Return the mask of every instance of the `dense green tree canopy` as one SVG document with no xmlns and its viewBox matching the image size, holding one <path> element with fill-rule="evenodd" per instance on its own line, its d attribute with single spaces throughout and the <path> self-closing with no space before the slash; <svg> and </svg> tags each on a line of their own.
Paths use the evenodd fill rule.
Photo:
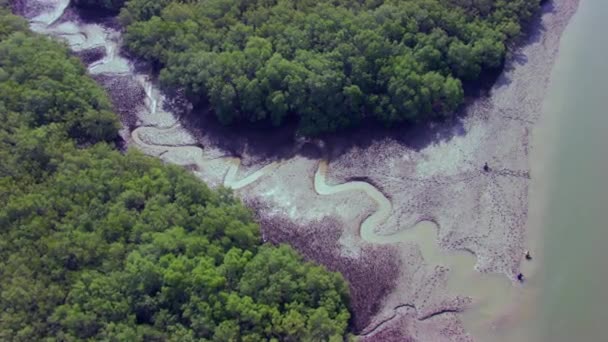
<svg viewBox="0 0 608 342">
<path fill-rule="evenodd" d="M 520 33 L 521 25 L 530 18 L 539 5 L 539 0 L 301 0 L 129 0 L 121 13 L 121 20 L 126 26 L 126 47 L 134 54 L 162 68 L 161 81 L 165 87 L 184 89 L 193 102 L 210 106 L 223 123 L 267 120 L 279 126 L 289 115 L 299 116 L 302 134 L 327 132 L 358 123 L 363 117 L 374 117 L 388 124 L 444 116 L 452 112 L 462 103 L 464 95 L 462 82 L 476 79 L 483 71 L 501 66 L 506 50 L 505 43 Z"/>
<path fill-rule="evenodd" d="M 118 120 L 110 110 L 110 104 L 100 87 L 91 79 L 85 76 L 86 69 L 73 57 L 69 55 L 67 49 L 59 47 L 56 42 L 44 37 L 33 37 L 21 31 L 3 39 L 0 49 L 0 102 L 8 112 L 19 113 L 21 122 L 30 126 L 40 126 L 52 123 L 60 124 L 70 137 L 87 142 L 112 141 L 117 137 Z M 25 27 L 15 17 L 9 18 L 0 18 L 0 39 L 7 35 L 1 31 Z"/>
<path fill-rule="evenodd" d="M 85 74 L 81 63 L 68 56 L 66 48 L 49 39 L 27 33 L 25 22 L 0 10 L 0 341 L 75 341 L 80 340 L 133 341 L 344 341 L 348 327 L 347 286 L 340 275 L 304 261 L 290 247 L 261 245 L 259 230 L 250 213 L 227 190 L 213 191 L 184 170 L 132 151 L 122 155 L 106 142 L 116 137 L 118 125 L 104 93 Z"/>
</svg>

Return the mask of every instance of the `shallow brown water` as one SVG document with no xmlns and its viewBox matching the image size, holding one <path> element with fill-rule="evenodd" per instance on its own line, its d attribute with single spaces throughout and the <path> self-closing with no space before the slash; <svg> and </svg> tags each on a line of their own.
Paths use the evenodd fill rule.
<svg viewBox="0 0 608 342">
<path fill-rule="evenodd" d="M 608 70 L 606 59 L 608 51 L 608 0 L 586 0 L 581 2 L 579 10 L 562 40 L 560 57 L 555 68 L 551 90 L 546 102 L 546 114 L 554 122 L 546 139 L 551 146 L 546 163 L 547 191 L 548 200 L 543 215 L 545 261 L 539 319 L 535 321 L 538 340 L 562 342 L 573 341 L 608 341 L 605 327 L 608 307 L 608 296 L 605 291 L 608 280 L 608 249 L 605 245 L 608 241 L 608 151 L 608 111 L 606 106 Z"/>
<path fill-rule="evenodd" d="M 606 105 L 608 65 L 605 61 L 608 50 L 607 22 L 608 12 L 608 1 L 600 0 L 582 0 L 577 11 L 561 39 L 559 56 L 554 67 L 547 96 L 544 102 L 542 119 L 534 129 L 534 147 L 531 156 L 532 181 L 530 192 L 529 246 L 535 250 L 534 260 L 524 265 L 523 272 L 535 275 L 526 282 L 525 288 L 514 305 L 514 311 L 505 318 L 505 329 L 480 335 L 482 341 L 526 341 L 535 342 L 608 341 L 604 326 L 607 317 L 608 297 L 603 290 L 608 282 L 607 250 L 608 234 L 608 183 L 604 180 L 608 172 L 608 133 L 608 112 Z"/>
<path fill-rule="evenodd" d="M 322 161 L 315 175 L 314 183 L 316 192 L 322 195 L 329 195 L 344 192 L 362 192 L 366 194 L 376 202 L 377 207 L 376 211 L 363 221 L 360 228 L 360 232 L 362 239 L 368 242 L 378 244 L 415 243 L 419 246 L 425 261 L 430 265 L 440 265 L 448 267 L 450 271 L 447 288 L 451 293 L 470 297 L 473 301 L 472 306 L 461 315 L 467 330 L 476 337 L 480 338 L 487 335 L 488 327 L 492 327 L 499 319 L 504 310 L 509 308 L 509 303 L 515 299 L 520 289 L 514 286 L 504 275 L 494 274 L 482 274 L 474 270 L 476 259 L 474 255 L 465 251 L 457 252 L 445 252 L 439 247 L 437 239 L 437 225 L 429 221 L 421 221 L 413 227 L 390 235 L 380 235 L 375 230 L 392 212 L 392 203 L 378 189 L 366 182 L 354 181 L 341 184 L 331 185 L 326 184 L 326 176 L 328 165 L 326 161 Z"/>
</svg>

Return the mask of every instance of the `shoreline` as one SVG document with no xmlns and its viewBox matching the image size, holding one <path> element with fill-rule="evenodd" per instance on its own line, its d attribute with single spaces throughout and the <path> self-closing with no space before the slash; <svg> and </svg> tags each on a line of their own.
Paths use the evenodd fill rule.
<svg viewBox="0 0 608 342">
<path fill-rule="evenodd" d="M 165 109 L 166 100 L 147 76 L 138 74 L 125 58 L 106 50 L 106 55 L 95 72 L 97 78 L 108 78 L 102 83 L 111 88 L 120 77 L 131 78 L 122 86 L 142 103 L 118 111 L 129 124 L 126 140 L 165 161 L 188 167 L 202 179 L 215 186 L 229 183 L 241 185 L 236 191 L 255 210 L 262 224 L 265 241 L 290 243 L 308 257 L 344 274 L 351 282 L 356 329 L 365 332 L 375 325 L 371 338 L 400 329 L 396 336 L 407 336 L 419 329 L 438 341 L 471 340 L 471 336 L 463 329 L 458 312 L 471 312 L 467 299 L 448 286 L 453 272 L 466 273 L 464 281 L 493 272 L 503 272 L 513 279 L 518 272 L 526 243 L 530 177 L 529 158 L 531 130 L 539 119 L 544 96 L 562 31 L 579 0 L 557 0 L 544 5 L 545 11 L 538 29 L 548 24 L 546 31 L 533 30 L 526 44 L 519 47 L 487 98 L 480 98 L 467 108 L 467 114 L 456 126 L 451 123 L 429 125 L 433 134 L 448 133 L 444 137 L 419 148 L 389 137 L 379 141 L 371 135 L 366 146 L 338 141 L 304 141 L 297 143 L 291 157 L 256 157 L 254 146 L 247 141 L 235 150 L 217 144 L 218 137 L 179 122 L 178 116 Z M 369 244 L 359 235 L 360 225 L 377 211 L 374 201 L 359 191 L 322 197 L 315 190 L 313 182 L 319 159 L 331 157 L 326 180 L 332 185 L 364 180 L 393 203 L 389 218 L 377 225 L 373 234 L 386 236 L 408 230 L 423 221 L 436 221 L 439 236 L 436 240 L 443 251 L 469 250 L 476 255 L 476 273 L 427 263 L 416 241 L 398 241 L 389 245 Z M 112 28 L 102 28 L 101 32 L 70 43 L 93 47 L 86 39 L 98 38 L 107 47 L 108 42 L 116 42 Z M 59 21 L 50 34 L 61 35 L 63 29 L 74 28 Z M 492 173 L 480 170 L 484 160 L 491 160 Z M 509 104 L 523 105 L 530 111 L 522 113 L 512 109 Z M 159 134 L 174 124 L 178 129 L 176 134 Z M 151 130 L 145 137 L 138 134 L 143 125 Z M 117 66 L 123 75 L 118 75 L 104 65 Z M 75 23 L 76 30 L 96 25 Z M 556 2 L 560 10 L 556 16 L 550 9 Z M 504 278 L 503 282 L 510 289 L 516 288 Z M 513 88 L 523 88 L 523 96 Z M 484 201 L 490 204 L 488 209 L 483 207 Z M 379 330 L 377 321 L 384 321 Z M 267 166 L 278 159 L 274 167 Z M 521 55 L 527 59 L 522 65 Z"/>
<path fill-rule="evenodd" d="M 539 294 L 539 270 L 543 261 L 543 254 L 541 241 L 542 233 L 541 229 L 542 223 L 543 208 L 546 204 L 544 200 L 547 181 L 543 176 L 543 169 L 538 169 L 539 164 L 546 167 L 544 163 L 549 156 L 543 155 L 543 150 L 551 149 L 551 145 L 541 143 L 544 137 L 540 134 L 547 133 L 547 127 L 544 126 L 553 124 L 543 108 L 546 94 L 555 61 L 558 52 L 561 34 L 578 7 L 578 0 L 558 2 L 557 14 L 553 14 L 556 8 L 548 4 L 552 10 L 549 14 L 554 17 L 549 22 L 550 28 L 543 33 L 542 42 L 538 50 L 546 52 L 547 58 L 545 68 L 541 68 L 539 75 L 540 82 L 528 82 L 528 84 L 541 85 L 537 93 L 537 111 L 530 112 L 532 130 L 527 133 L 533 138 L 526 151 L 530 153 L 527 161 L 530 167 L 531 179 L 528 194 L 528 205 L 526 209 L 530 211 L 526 220 L 523 240 L 527 248 L 533 251 L 534 258 L 533 262 L 523 261 L 522 270 L 526 275 L 530 274 L 534 277 L 527 277 L 526 285 L 518 290 L 514 295 L 515 304 L 496 321 L 496 330 L 505 335 L 513 337 L 519 332 L 513 332 L 525 319 L 533 317 L 535 308 L 533 305 Z M 498 339 L 495 333 L 485 335 L 487 340 L 512 341 L 506 337 Z M 528 65 L 528 71 L 537 69 Z M 526 51 L 527 45 L 519 49 Z M 531 49 L 533 56 L 535 49 Z M 540 154 L 544 158 L 537 158 Z M 517 335 L 516 340 L 522 336 Z M 542 52 L 537 54 L 542 56 Z"/>
</svg>

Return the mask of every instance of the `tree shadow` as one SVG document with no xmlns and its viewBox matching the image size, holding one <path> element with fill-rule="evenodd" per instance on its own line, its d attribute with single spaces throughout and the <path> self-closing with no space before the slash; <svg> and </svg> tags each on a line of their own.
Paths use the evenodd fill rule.
<svg viewBox="0 0 608 342">
<path fill-rule="evenodd" d="M 205 145 L 211 145 L 236 156 L 244 156 L 257 160 L 284 159 L 293 157 L 297 155 L 313 159 L 318 159 L 324 157 L 334 158 L 354 147 L 366 148 L 377 142 L 385 140 L 393 140 L 413 150 L 420 150 L 433 143 L 448 140 L 455 136 L 465 134 L 462 122 L 464 110 L 455 115 L 444 119 L 414 123 L 405 123 L 392 127 L 388 127 L 372 119 L 363 120 L 358 126 L 341 130 L 337 132 L 327 133 L 314 137 L 302 137 L 297 134 L 298 121 L 293 117 L 279 127 L 275 127 L 266 122 L 249 124 L 222 125 L 208 108 L 203 109 L 199 108 L 181 118 L 182 125 L 201 142 Z"/>
<path fill-rule="evenodd" d="M 525 23 L 522 28 L 523 34 L 520 38 L 515 40 L 509 44 L 509 50 L 511 51 L 508 55 L 507 60 L 504 66 L 504 70 L 503 74 L 507 74 L 516 67 L 528 63 L 528 57 L 522 52 L 527 46 L 539 43 L 543 40 L 544 35 L 547 30 L 542 21 L 542 17 L 550 13 L 554 13 L 556 9 L 555 7 L 554 0 L 542 0 L 541 10 L 534 14 L 528 23 Z"/>
<path fill-rule="evenodd" d="M 280 127 L 276 127 L 267 122 L 249 123 L 223 126 L 210 111 L 209 107 L 198 108 L 186 115 L 181 116 L 181 122 L 199 141 L 203 145 L 216 147 L 236 156 L 245 156 L 257 160 L 265 160 L 289 158 L 298 155 L 313 158 L 321 156 L 336 157 L 354 147 L 365 148 L 383 140 L 392 140 L 412 150 L 418 151 L 434 143 L 449 141 L 453 137 L 466 134 L 463 121 L 469 106 L 478 101 L 485 101 L 491 90 L 511 84 L 510 71 L 517 66 L 529 62 L 523 49 L 528 45 L 540 42 L 546 29 L 541 20 L 542 16 L 555 11 L 553 0 L 546 0 L 542 6 L 542 10 L 537 13 L 524 28 L 526 34 L 518 41 L 513 43 L 512 51 L 501 68 L 487 71 L 476 80 L 464 84 L 466 95 L 465 104 L 452 116 L 439 120 L 432 120 L 424 122 L 406 123 L 388 127 L 372 119 L 365 119 L 359 126 L 332 133 L 324 134 L 315 138 L 303 138 L 297 134 L 298 121 L 294 116 Z M 67 17 L 77 15 L 80 21 L 92 23 L 101 23 L 105 26 L 116 27 L 117 23 L 116 17 L 111 16 L 107 13 L 83 10 L 76 11 L 73 7 L 68 10 Z M 139 61 L 130 58 L 137 71 L 143 71 L 151 66 L 142 66 Z M 147 72 L 154 74 L 159 71 L 152 66 Z M 121 50 L 121 55 L 127 55 Z"/>
<path fill-rule="evenodd" d="M 62 16 L 62 20 L 75 20 L 85 24 L 97 24 L 118 30 L 121 29 L 118 19 L 117 13 L 107 10 L 99 8 L 80 8 L 75 5 L 73 0 Z"/>
<path fill-rule="evenodd" d="M 554 0 L 544 0 L 541 5 L 541 10 L 536 13 L 522 29 L 524 33 L 520 38 L 510 43 L 508 47 L 510 51 L 507 55 L 500 75 L 497 79 L 493 87 L 497 89 L 503 87 L 508 86 L 512 83 L 511 76 L 511 72 L 517 67 L 527 64 L 529 60 L 524 51 L 527 46 L 539 43 L 543 40 L 544 35 L 547 30 L 542 21 L 542 17 L 550 13 L 554 13 L 556 9 L 555 7 Z"/>
<path fill-rule="evenodd" d="M 183 126 L 205 146 L 212 146 L 225 151 L 232 155 L 241 157 L 246 155 L 258 160 L 280 159 L 292 157 L 297 153 L 297 149 L 301 145 L 296 136 L 298 124 L 296 120 L 291 119 L 279 127 L 275 127 L 267 122 L 249 123 L 242 123 L 230 125 L 221 124 L 208 106 L 204 108 L 196 108 L 192 111 L 181 116 L 180 120 Z"/>
<path fill-rule="evenodd" d="M 311 158 L 327 157 L 334 158 L 354 147 L 365 149 L 375 143 L 386 140 L 392 140 L 411 150 L 419 151 L 432 144 L 451 140 L 452 138 L 466 134 L 463 122 L 471 105 L 479 101 L 486 101 L 492 89 L 508 86 L 512 83 L 510 72 L 516 67 L 529 62 L 523 50 L 529 45 L 541 42 L 546 29 L 541 17 L 556 10 L 553 0 L 545 0 L 540 11 L 523 27 L 525 34 L 519 39 L 512 43 L 511 50 L 501 67 L 484 72 L 478 79 L 463 84 L 467 96 L 465 102 L 455 114 L 441 120 L 431 120 L 423 122 L 410 122 L 388 127 L 372 119 L 366 119 L 357 126 L 331 133 L 327 133 L 314 138 L 297 137 L 297 119 L 293 118 L 280 127 L 275 127 L 267 123 L 241 124 L 226 126 L 221 125 L 208 108 L 198 109 L 182 118 L 183 124 L 196 136 L 203 140 L 205 144 L 211 144 L 238 156 L 248 155 L 258 160 L 287 158 L 299 155 Z"/>
</svg>

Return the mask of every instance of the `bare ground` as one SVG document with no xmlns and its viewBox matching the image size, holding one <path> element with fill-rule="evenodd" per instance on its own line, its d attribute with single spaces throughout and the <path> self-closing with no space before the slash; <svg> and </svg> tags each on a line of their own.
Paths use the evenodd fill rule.
<svg viewBox="0 0 608 342">
<path fill-rule="evenodd" d="M 477 269 L 482 272 L 503 272 L 513 279 L 518 274 L 525 247 L 524 236 L 528 204 L 530 134 L 541 113 L 541 108 L 551 69 L 557 53 L 561 33 L 577 6 L 577 0 L 560 0 L 545 4 L 542 24 L 533 31 L 530 43 L 516 51 L 507 65 L 507 72 L 502 75 L 488 98 L 478 100 L 469 107 L 462 121 L 463 132 L 419 150 L 409 148 L 392 139 L 376 141 L 365 148 L 355 147 L 330 162 L 329 176 L 338 182 L 365 177 L 385 193 L 394 203 L 394 213 L 388 221 L 376 230 L 381 234 L 389 234 L 411 227 L 421 220 L 432 220 L 439 225 L 439 244 L 446 249 L 464 249 L 475 253 L 478 259 Z M 486 161 L 491 169 L 488 173 L 482 169 Z"/>
</svg>

